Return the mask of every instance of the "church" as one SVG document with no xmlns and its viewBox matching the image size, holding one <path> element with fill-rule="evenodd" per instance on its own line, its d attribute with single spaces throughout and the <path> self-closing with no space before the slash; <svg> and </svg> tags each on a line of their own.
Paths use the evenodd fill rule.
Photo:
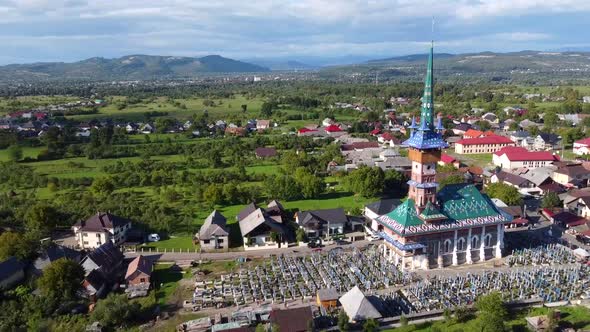
<svg viewBox="0 0 590 332">
<path fill-rule="evenodd" d="M 434 114 L 433 47 L 431 46 L 429 55 L 419 124 L 412 118 L 410 138 L 403 143 L 409 147 L 408 156 L 412 164 L 408 198 L 391 212 L 377 217 L 374 226 L 384 241 L 383 250 L 387 258 L 403 270 L 426 269 L 479 262 L 494 258 L 502 258 L 504 230 L 504 224 L 510 222 L 512 218 L 496 206 L 486 195 L 481 193 L 472 185 L 449 185 L 437 192 L 436 173 L 436 166 L 441 157 L 441 150 L 449 147 L 442 135 L 443 130 L 442 117 L 438 116 L 435 123 Z"/>
</svg>

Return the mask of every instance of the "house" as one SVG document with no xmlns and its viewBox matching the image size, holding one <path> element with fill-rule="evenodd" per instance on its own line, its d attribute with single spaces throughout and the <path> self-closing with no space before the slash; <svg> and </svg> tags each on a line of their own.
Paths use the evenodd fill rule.
<svg viewBox="0 0 590 332">
<path fill-rule="evenodd" d="M 148 123 L 147 123 L 142 126 L 141 125 L 140 132 L 143 134 L 150 134 L 154 132 L 155 130 L 154 126 Z"/>
<path fill-rule="evenodd" d="M 260 131 L 266 130 L 271 128 L 271 121 L 269 120 L 257 120 L 256 123 L 256 128 L 259 132 Z"/>
<path fill-rule="evenodd" d="M 575 227 L 585 225 L 588 223 L 588 220 L 583 217 L 577 215 L 577 214 L 567 211 L 563 211 L 553 215 L 552 219 L 553 223 L 564 227 L 569 229 Z"/>
<path fill-rule="evenodd" d="M 493 113 L 489 112 L 482 115 L 482 120 L 486 121 L 492 124 L 498 124 L 499 122 L 499 118 Z"/>
<path fill-rule="evenodd" d="M 553 150 L 559 148 L 559 144 L 561 140 L 561 136 L 553 134 L 545 133 L 540 133 L 534 140 L 532 145 L 532 149 L 537 151 L 548 150 Z"/>
<path fill-rule="evenodd" d="M 467 139 L 474 138 L 482 137 L 483 136 L 483 132 L 475 129 L 469 129 L 463 134 L 463 138 Z"/>
<path fill-rule="evenodd" d="M 283 224 L 281 213 L 277 213 L 276 207 L 269 207 L 269 211 L 259 207 L 255 204 L 251 203 L 239 212 L 237 218 L 239 226 L 243 239 L 245 250 L 265 249 L 274 248 L 279 248 L 281 243 L 294 241 L 293 234 L 287 225 Z M 278 238 L 273 238 L 274 235 Z"/>
<path fill-rule="evenodd" d="M 260 159 L 265 158 L 269 158 L 276 157 L 277 155 L 277 151 L 275 148 L 259 147 L 255 149 L 255 153 L 256 157 Z"/>
<path fill-rule="evenodd" d="M 310 322 L 313 321 L 313 317 L 310 305 L 305 307 L 294 308 L 288 309 L 273 309 L 270 313 L 270 321 L 272 325 L 277 324 L 281 332 L 305 332 L 309 331 Z"/>
<path fill-rule="evenodd" d="M 367 297 L 363 293 L 358 286 L 355 286 L 345 294 L 341 296 L 339 300 L 342 306 L 342 308 L 346 313 L 349 318 L 349 322 L 356 322 L 363 321 L 369 319 L 377 319 L 382 317 L 380 313 Z"/>
<path fill-rule="evenodd" d="M 462 139 L 458 141 L 455 145 L 455 152 L 461 154 L 489 153 L 493 153 L 507 146 L 514 146 L 514 142 L 508 138 L 503 136 L 495 135 L 490 136 L 466 139 Z"/>
<path fill-rule="evenodd" d="M 517 146 L 522 146 L 523 139 L 524 140 L 525 140 L 530 137 L 530 136 L 529 132 L 523 130 L 519 130 L 514 132 L 510 135 L 510 139 L 514 142 L 515 142 Z"/>
<path fill-rule="evenodd" d="M 568 199 L 564 200 L 564 207 L 568 209 L 569 211 L 574 213 L 578 216 L 585 218 L 590 218 L 590 194 L 586 194 L 588 195 L 584 195 L 576 197 L 572 200 Z"/>
<path fill-rule="evenodd" d="M 452 165 L 456 168 L 459 168 L 461 162 L 454 157 L 444 153 L 441 154 L 441 159 L 437 162 L 439 166 Z"/>
<path fill-rule="evenodd" d="M 14 257 L 10 257 L 0 263 L 0 290 L 4 290 L 9 289 L 24 280 L 25 275 L 24 271 L 25 265 Z"/>
<path fill-rule="evenodd" d="M 390 147 L 398 146 L 402 143 L 401 139 L 394 136 L 389 132 L 386 132 L 378 136 L 378 142 L 384 144 L 389 144 Z"/>
<path fill-rule="evenodd" d="M 401 202 L 399 199 L 387 199 L 381 200 L 365 205 L 363 212 L 364 216 L 369 220 L 371 229 L 378 232 L 378 224 L 376 219 L 381 216 L 389 213 L 395 209 Z"/>
<path fill-rule="evenodd" d="M 322 122 L 322 126 L 325 127 L 327 127 L 333 125 L 335 123 L 333 119 L 329 118 L 325 118 Z"/>
<path fill-rule="evenodd" d="M 127 233 L 131 228 L 131 222 L 127 219 L 116 216 L 110 213 L 98 212 L 85 221 L 80 221 L 73 226 L 72 228 L 75 234 L 78 246 L 84 249 L 90 249 L 99 247 L 103 244 L 109 242 L 119 245 L 126 241 Z"/>
<path fill-rule="evenodd" d="M 317 290 L 316 297 L 316 303 L 319 307 L 323 307 L 327 309 L 337 307 L 338 299 L 339 299 L 339 295 L 338 291 L 334 288 L 323 288 Z"/>
<path fill-rule="evenodd" d="M 243 136 L 245 136 L 246 132 L 246 129 L 242 127 L 235 127 L 229 126 L 225 128 L 225 135 Z"/>
<path fill-rule="evenodd" d="M 51 245 L 41 250 L 38 257 L 33 263 L 31 272 L 39 277 L 48 266 L 59 259 L 68 259 L 72 260 L 76 262 L 80 262 L 81 258 L 81 253 L 75 250 L 59 245 L 55 244 L 51 244 Z"/>
<path fill-rule="evenodd" d="M 523 177 L 509 172 L 502 171 L 493 175 L 490 180 L 491 183 L 502 183 L 513 186 L 518 189 L 520 193 L 525 194 L 540 194 L 540 191 L 534 183 Z"/>
<path fill-rule="evenodd" d="M 215 209 L 205 220 L 196 236 L 200 244 L 200 248 L 204 250 L 221 249 L 227 249 L 229 246 L 229 231 L 226 226 L 227 219 Z"/>
<path fill-rule="evenodd" d="M 528 119 L 524 119 L 519 123 L 519 127 L 525 130 L 528 128 L 536 126 L 536 127 L 540 127 L 543 125 L 532 121 Z"/>
<path fill-rule="evenodd" d="M 583 96 L 582 101 L 583 99 L 583 103 L 590 103 L 590 96 Z"/>
<path fill-rule="evenodd" d="M 335 209 L 328 209 L 297 212 L 295 216 L 295 221 L 298 226 L 304 229 L 307 235 L 312 238 L 317 237 L 328 237 L 330 236 L 344 234 L 344 230 L 349 221 L 347 216 L 342 208 L 337 208 Z"/>
<path fill-rule="evenodd" d="M 124 256 L 118 248 L 110 241 L 103 244 L 99 247 L 95 249 L 82 259 L 80 263 L 85 272 L 85 278 L 83 282 L 83 286 L 86 294 L 89 298 L 94 299 L 99 298 L 106 294 L 110 285 L 115 284 L 122 272 L 122 264 L 124 260 Z"/>
<path fill-rule="evenodd" d="M 145 284 L 149 285 L 151 282 L 151 276 L 153 269 L 153 262 L 148 259 L 142 255 L 139 255 L 129 263 L 125 276 L 125 280 L 128 285 L 136 285 Z"/>
<path fill-rule="evenodd" d="M 456 125 L 452 130 L 455 135 L 459 135 L 461 136 L 465 134 L 466 132 L 472 128 L 472 125 L 468 123 L 460 123 Z"/>
<path fill-rule="evenodd" d="M 549 166 L 555 161 L 559 161 L 559 157 L 547 151 L 529 151 L 525 148 L 521 147 L 509 146 L 501 149 L 493 153 L 493 164 L 504 169 L 513 169 L 525 167 L 530 169 Z"/>
<path fill-rule="evenodd" d="M 590 178 L 590 164 L 584 163 L 566 163 L 558 165 L 558 167 L 553 173 L 552 177 L 554 181 L 558 183 L 567 187 L 586 187 Z"/>
<path fill-rule="evenodd" d="M 577 155 L 585 155 L 590 153 L 590 138 L 583 138 L 585 139 L 578 140 L 574 142 L 573 147 L 573 153 Z"/>
</svg>

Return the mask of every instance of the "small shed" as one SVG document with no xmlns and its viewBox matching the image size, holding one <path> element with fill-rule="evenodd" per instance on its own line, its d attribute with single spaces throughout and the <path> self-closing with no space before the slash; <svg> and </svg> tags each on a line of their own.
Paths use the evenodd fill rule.
<svg viewBox="0 0 590 332">
<path fill-rule="evenodd" d="M 333 308 L 337 306 L 339 295 L 337 290 L 333 288 L 324 288 L 318 290 L 316 296 L 316 302 L 318 306 L 321 306 L 325 308 Z"/>
</svg>

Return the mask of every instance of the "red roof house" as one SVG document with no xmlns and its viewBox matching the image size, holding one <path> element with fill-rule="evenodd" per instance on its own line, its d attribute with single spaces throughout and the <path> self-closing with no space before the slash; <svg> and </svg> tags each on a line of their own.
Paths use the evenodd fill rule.
<svg viewBox="0 0 590 332">
<path fill-rule="evenodd" d="M 333 124 L 326 127 L 325 126 L 325 131 L 328 132 L 340 132 L 343 130 L 337 125 Z"/>
<path fill-rule="evenodd" d="M 451 164 L 455 162 L 456 160 L 457 159 L 445 153 L 442 153 L 440 162 L 444 164 Z"/>
<path fill-rule="evenodd" d="M 493 161 L 495 165 L 507 169 L 514 169 L 523 167 L 530 168 L 544 167 L 560 160 L 559 156 L 555 155 L 548 151 L 529 151 L 524 147 L 506 146 L 495 152 L 493 156 Z"/>
</svg>

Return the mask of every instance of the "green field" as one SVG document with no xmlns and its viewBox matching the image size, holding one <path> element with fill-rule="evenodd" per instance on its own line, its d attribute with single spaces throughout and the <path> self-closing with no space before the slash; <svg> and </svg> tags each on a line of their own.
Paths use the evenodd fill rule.
<svg viewBox="0 0 590 332">
<path fill-rule="evenodd" d="M 451 332 L 474 331 L 480 330 L 477 319 L 473 319 L 463 323 L 457 323 L 453 321 L 441 321 L 429 322 L 415 325 L 411 324 L 407 326 L 394 329 L 387 329 L 382 331 L 391 332 L 418 332 L 447 331 Z M 560 327 L 569 327 L 578 330 L 587 330 L 590 326 L 590 309 L 582 306 L 574 306 L 572 307 L 561 307 L 557 309 L 561 311 L 562 319 L 559 324 Z M 546 314 L 548 310 L 547 308 L 534 308 L 529 311 L 526 310 L 517 312 L 512 314 L 510 319 L 506 323 L 508 331 L 521 332 L 528 331 L 525 317 L 530 316 L 536 316 Z"/>
</svg>

